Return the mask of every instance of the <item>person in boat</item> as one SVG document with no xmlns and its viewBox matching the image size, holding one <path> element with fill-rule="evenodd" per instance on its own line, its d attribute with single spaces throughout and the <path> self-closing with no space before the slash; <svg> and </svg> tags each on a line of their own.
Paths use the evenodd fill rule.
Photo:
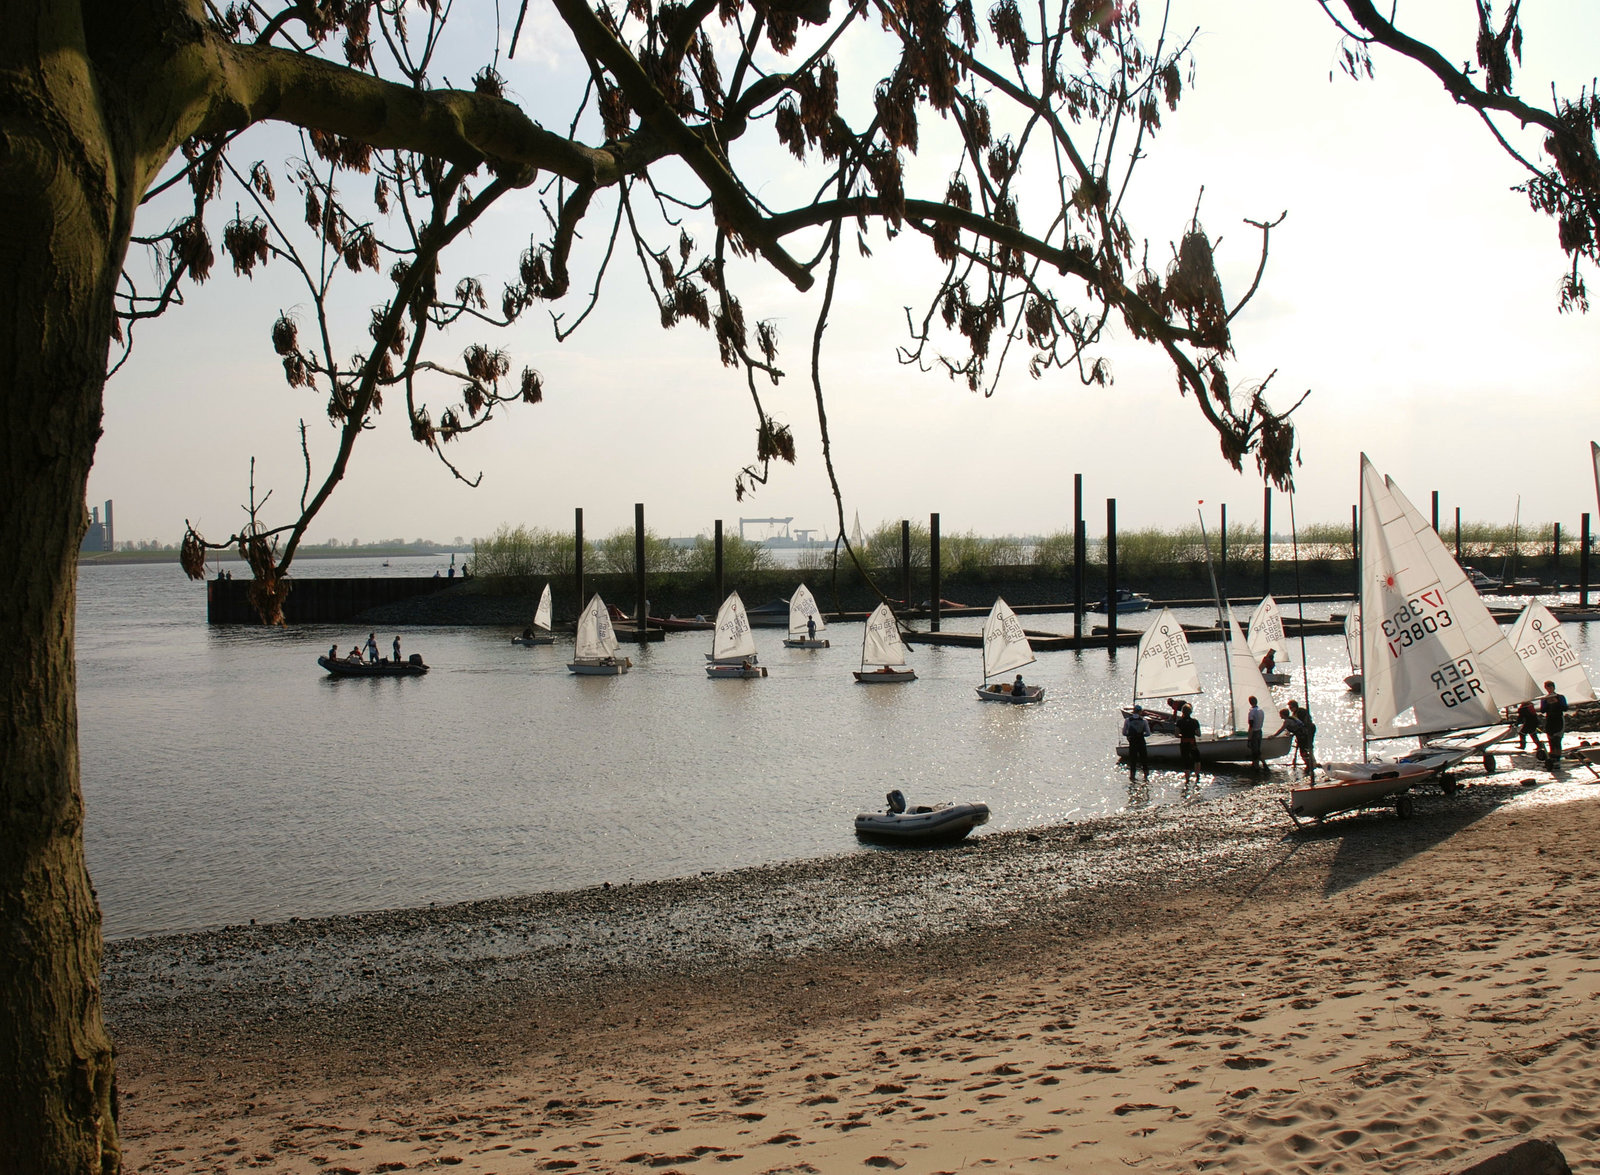
<svg viewBox="0 0 1600 1175">
<path fill-rule="evenodd" d="M 1193 716 L 1190 703 L 1183 703 L 1175 724 L 1176 731 L 1179 741 L 1180 759 L 1183 770 L 1184 781 L 1188 783 L 1191 773 L 1198 782 L 1200 761 L 1198 742 L 1201 731 L 1199 722 Z"/>
<path fill-rule="evenodd" d="M 1136 770 L 1142 769 L 1145 781 L 1149 780 L 1149 763 L 1147 745 L 1147 738 L 1150 732 L 1150 725 L 1140 705 L 1135 704 L 1124 723 L 1122 732 L 1128 743 L 1128 762 L 1130 783 L 1134 782 Z"/>
<path fill-rule="evenodd" d="M 814 641 L 816 637 L 816 622 L 815 617 L 807 616 L 807 640 Z"/>
<path fill-rule="evenodd" d="M 1169 697 L 1166 701 L 1167 707 L 1171 710 L 1170 720 L 1175 723 L 1178 719 L 1182 717 L 1183 712 L 1186 707 L 1186 703 L 1180 698 Z"/>
<path fill-rule="evenodd" d="M 1260 770 L 1266 768 L 1262 753 L 1265 713 L 1255 696 L 1250 696 L 1247 717 L 1247 741 L 1250 752 L 1252 769 Z"/>
<path fill-rule="evenodd" d="M 534 633 L 531 626 L 527 626 L 523 631 L 521 639 L 525 641 L 529 641 L 533 639 Z"/>
<path fill-rule="evenodd" d="M 353 646 L 346 656 L 347 660 L 360 663 L 362 659 L 360 646 Z"/>
<path fill-rule="evenodd" d="M 1274 648 L 1269 648 L 1259 662 L 1259 669 L 1263 675 L 1269 674 L 1275 671 L 1276 653 Z"/>
<path fill-rule="evenodd" d="M 879 668 L 876 672 L 882 674 L 891 674 L 895 672 L 895 669 L 890 666 L 886 665 Z"/>
<path fill-rule="evenodd" d="M 330 661 L 336 661 L 339 657 L 337 642 L 335 642 L 330 648 L 327 655 L 327 659 Z"/>
<path fill-rule="evenodd" d="M 369 634 L 365 647 L 369 660 L 374 663 L 380 660 L 378 646 L 375 637 L 375 632 Z"/>
<path fill-rule="evenodd" d="M 1558 763 L 1561 757 L 1561 746 L 1564 729 L 1564 717 L 1569 705 L 1564 696 L 1557 692 L 1554 681 L 1545 681 L 1544 686 L 1546 693 L 1540 700 L 1539 709 L 1544 718 L 1544 725 L 1547 742 L 1546 763 L 1552 765 Z"/>
<path fill-rule="evenodd" d="M 1301 729 L 1295 740 L 1297 748 L 1306 766 L 1308 779 L 1314 779 L 1314 774 L 1317 764 L 1314 754 L 1314 740 L 1317 728 L 1308 707 L 1302 706 L 1294 699 L 1289 699 L 1287 706 L 1292 716 L 1299 721 Z"/>
<path fill-rule="evenodd" d="M 1542 759 L 1545 755 L 1545 749 L 1539 737 L 1541 722 L 1539 713 L 1532 701 L 1523 701 L 1515 714 L 1518 725 L 1518 751 L 1525 750 L 1528 739 L 1532 740 L 1536 756 Z"/>
<path fill-rule="evenodd" d="M 401 651 L 401 640 L 397 633 L 393 639 L 392 646 L 394 662 L 398 663 L 402 660 Z"/>
<path fill-rule="evenodd" d="M 1011 693 L 1013 697 L 1023 697 L 1026 693 L 1026 687 L 1022 676 L 1019 672 L 1015 678 L 1011 688 Z"/>
</svg>

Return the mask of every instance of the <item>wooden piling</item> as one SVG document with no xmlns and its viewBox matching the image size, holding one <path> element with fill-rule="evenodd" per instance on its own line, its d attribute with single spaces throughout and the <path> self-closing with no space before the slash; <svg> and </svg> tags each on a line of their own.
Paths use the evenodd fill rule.
<svg viewBox="0 0 1600 1175">
<path fill-rule="evenodd" d="M 719 608 L 721 602 L 726 596 L 724 580 L 724 553 L 723 520 L 717 519 L 714 526 L 714 560 L 715 598 Z"/>
<path fill-rule="evenodd" d="M 575 508 L 575 599 L 580 612 L 587 602 L 584 592 L 584 549 L 583 508 Z"/>
<path fill-rule="evenodd" d="M 1115 655 L 1117 644 L 1117 574 L 1116 547 L 1116 500 L 1108 497 L 1107 504 L 1106 565 L 1107 573 L 1106 591 L 1107 647 L 1111 655 Z"/>
<path fill-rule="evenodd" d="M 1074 475 L 1073 577 L 1074 581 L 1074 648 L 1081 648 L 1085 607 L 1085 573 L 1086 537 L 1083 513 L 1083 475 L 1078 473 Z"/>
<path fill-rule="evenodd" d="M 648 604 L 646 597 L 646 552 L 644 510 L 644 503 L 635 503 L 635 574 L 636 600 L 635 623 L 641 632 L 645 632 L 648 628 L 647 618 Z"/>
<path fill-rule="evenodd" d="M 1272 531 L 1271 522 L 1272 488 L 1268 485 L 1264 487 L 1263 524 L 1263 568 L 1262 593 L 1263 597 L 1271 594 L 1270 580 Z"/>
<path fill-rule="evenodd" d="M 901 520 L 901 599 L 905 608 L 911 608 L 911 549 L 910 526 L 909 520 Z"/>
<path fill-rule="evenodd" d="M 1579 607 L 1587 608 L 1590 582 L 1590 549 L 1591 543 L 1590 514 L 1586 511 L 1581 517 L 1580 580 L 1580 594 Z"/>
<path fill-rule="evenodd" d="M 940 632 L 941 595 L 940 514 L 930 513 L 930 632 Z"/>
</svg>

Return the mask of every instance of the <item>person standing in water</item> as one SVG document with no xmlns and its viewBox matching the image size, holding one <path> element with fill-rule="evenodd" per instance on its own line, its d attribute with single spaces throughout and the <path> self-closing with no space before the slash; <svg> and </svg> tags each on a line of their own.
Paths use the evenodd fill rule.
<svg viewBox="0 0 1600 1175">
<path fill-rule="evenodd" d="M 1147 737 L 1150 732 L 1150 724 L 1143 712 L 1142 707 L 1136 704 L 1123 724 L 1123 734 L 1128 742 L 1128 762 L 1130 783 L 1134 782 L 1136 770 L 1142 769 L 1145 782 L 1149 780 L 1149 764 L 1147 744 Z"/>
</svg>

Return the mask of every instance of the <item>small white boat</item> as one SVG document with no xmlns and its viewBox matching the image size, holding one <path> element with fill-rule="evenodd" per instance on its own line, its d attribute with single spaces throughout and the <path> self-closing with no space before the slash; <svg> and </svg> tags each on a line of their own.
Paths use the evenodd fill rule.
<svg viewBox="0 0 1600 1175">
<path fill-rule="evenodd" d="M 1021 694 L 1016 693 L 1013 683 L 989 683 L 988 678 L 1012 671 L 1035 661 L 1030 644 L 1018 619 L 1003 599 L 997 598 L 986 621 L 983 632 L 983 663 L 984 683 L 976 688 L 979 698 L 984 701 L 1017 704 L 1037 703 L 1044 699 L 1043 686 L 1024 684 Z"/>
<path fill-rule="evenodd" d="M 858 837 L 901 843 L 934 843 L 958 840 L 966 836 L 974 827 L 987 823 L 990 817 L 990 809 L 983 803 L 946 804 L 908 807 L 902 793 L 897 790 L 887 794 L 887 811 L 857 814 L 854 825 Z"/>
<path fill-rule="evenodd" d="M 512 637 L 513 645 L 530 646 L 553 644 L 555 639 L 552 630 L 552 605 L 551 586 L 547 583 L 544 588 L 536 608 L 532 626 L 519 636 Z"/>
<path fill-rule="evenodd" d="M 631 670 L 631 659 L 616 656 L 619 647 L 608 610 L 600 596 L 595 594 L 578 618 L 576 634 L 574 660 L 568 664 L 569 671 L 576 675 L 597 676 L 616 676 Z"/>
<path fill-rule="evenodd" d="M 792 595 L 789 602 L 788 634 L 782 643 L 789 648 L 818 649 L 830 647 L 830 641 L 820 636 L 826 629 L 826 623 L 809 589 L 802 583 Z"/>
<path fill-rule="evenodd" d="M 766 677 L 767 669 L 756 662 L 756 650 L 752 630 L 740 595 L 736 591 L 731 593 L 719 608 L 713 632 L 713 643 L 708 663 L 705 667 L 708 677 L 714 679 L 736 678 L 740 679 Z"/>
<path fill-rule="evenodd" d="M 1261 668 L 1262 679 L 1267 686 L 1289 685 L 1293 674 L 1280 667 L 1289 664 L 1291 649 L 1285 635 L 1280 609 L 1271 595 L 1267 595 L 1260 602 L 1250 617 L 1246 632 L 1248 648 L 1261 663 L 1270 649 L 1274 658 L 1272 669 Z"/>
<path fill-rule="evenodd" d="M 1363 688 L 1363 675 L 1361 666 L 1362 632 L 1361 604 L 1358 600 L 1344 619 L 1344 637 L 1347 649 L 1347 653 L 1352 672 L 1344 678 L 1347 689 L 1360 694 Z"/>
<path fill-rule="evenodd" d="M 867 684 L 888 684 L 908 682 L 916 679 L 915 671 L 905 665 L 906 647 L 900 637 L 897 622 L 888 603 L 880 603 L 866 623 L 863 639 L 861 670 L 852 672 L 856 682 Z M 868 671 L 868 664 L 878 665 L 879 669 Z"/>
<path fill-rule="evenodd" d="M 1488 748 L 1512 733 L 1501 721 L 1501 707 L 1538 696 L 1539 690 L 1469 579 L 1431 527 L 1390 478 L 1380 475 L 1363 453 L 1361 460 L 1361 603 L 1346 621 L 1347 641 L 1354 634 L 1359 641 L 1364 746 L 1373 741 L 1415 735 L 1427 744 L 1412 754 L 1327 764 L 1330 783 L 1293 789 L 1288 806 L 1292 819 L 1372 806 L 1389 795 L 1401 796 L 1413 783 L 1439 774 L 1473 753 L 1483 751 L 1487 768 L 1492 761 Z M 1407 815 L 1410 800 L 1396 799 L 1397 810 Z M 1396 721 L 1409 713 L 1414 722 L 1402 727 Z"/>
</svg>

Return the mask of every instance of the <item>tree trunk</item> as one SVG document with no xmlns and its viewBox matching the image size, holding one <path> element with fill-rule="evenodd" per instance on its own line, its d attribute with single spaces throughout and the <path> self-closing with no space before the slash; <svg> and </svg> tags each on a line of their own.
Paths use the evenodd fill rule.
<svg viewBox="0 0 1600 1175">
<path fill-rule="evenodd" d="M 127 239 L 128 202 L 101 121 L 104 96 L 95 92 L 82 57 L 70 53 L 70 20 L 42 5 L 22 3 L 0 15 L 0 184 L 8 209 L 0 221 L 0 412 L 0 679 L 0 1169 L 44 1175 L 112 1175 L 121 1165 L 115 1118 L 114 1061 L 100 1002 L 101 916 L 85 865 L 78 751 L 74 649 L 76 549 L 85 525 L 85 489 L 100 424 L 114 285 Z"/>
</svg>

